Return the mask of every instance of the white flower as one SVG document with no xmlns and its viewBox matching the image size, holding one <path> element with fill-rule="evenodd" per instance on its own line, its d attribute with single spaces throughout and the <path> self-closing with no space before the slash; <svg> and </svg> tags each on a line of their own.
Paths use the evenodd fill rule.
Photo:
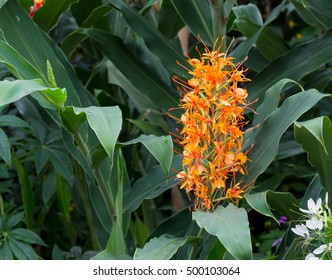
<svg viewBox="0 0 332 280">
<path fill-rule="evenodd" d="M 314 215 L 318 215 L 322 213 L 323 212 L 322 207 L 322 202 L 321 198 L 319 198 L 316 203 L 315 203 L 311 197 L 307 202 L 307 204 L 308 210 L 300 208 L 300 211 L 307 214 Z"/>
<path fill-rule="evenodd" d="M 303 224 L 299 225 L 296 225 L 295 228 L 291 228 L 292 231 L 296 234 L 303 237 L 309 237 L 309 231 L 307 227 Z"/>
<path fill-rule="evenodd" d="M 320 259 L 313 254 L 313 253 L 309 253 L 305 258 L 305 260 L 317 260 Z"/>
<path fill-rule="evenodd" d="M 325 251 L 325 249 L 328 247 L 326 246 L 328 245 L 324 244 L 322 245 L 313 251 L 314 254 L 318 255 Z"/>
<path fill-rule="evenodd" d="M 312 230 L 314 230 L 319 229 L 317 230 L 321 231 L 323 227 L 323 222 L 319 220 L 314 217 L 313 216 L 310 220 L 306 221 L 306 227 Z"/>
</svg>

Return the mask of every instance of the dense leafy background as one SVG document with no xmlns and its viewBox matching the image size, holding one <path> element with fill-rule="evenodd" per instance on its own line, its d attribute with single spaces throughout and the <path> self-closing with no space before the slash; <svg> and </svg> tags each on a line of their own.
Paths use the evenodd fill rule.
<svg viewBox="0 0 332 280">
<path fill-rule="evenodd" d="M 0 259 L 188 259 L 264 259 L 268 258 L 287 259 L 303 258 L 288 224 L 278 225 L 279 216 L 285 215 L 289 222 L 297 219 L 297 205 L 304 207 L 308 198 L 324 198 L 326 190 L 331 194 L 332 183 L 329 174 L 332 158 L 331 100 L 332 22 L 332 5 L 330 0 L 247 1 L 151 0 L 126 1 L 120 0 L 60 0 L 55 2 L 48 0 L 31 20 L 28 13 L 32 0 L 0 1 Z M 246 74 L 252 81 L 248 84 L 249 100 L 257 114 L 250 112 L 245 116 L 251 121 L 246 128 L 246 148 L 250 148 L 248 174 L 239 179 L 251 185 L 250 190 L 237 208 L 231 204 L 219 205 L 213 213 L 189 212 L 190 200 L 177 188 L 176 171 L 181 170 L 181 157 L 172 153 L 173 143 L 169 132 L 176 129 L 177 123 L 167 116 L 168 109 L 177 107 L 179 95 L 171 79 L 174 74 L 188 79 L 188 73 L 180 64 L 188 66 L 177 34 L 185 25 L 190 29 L 188 54 L 194 58 L 202 47 L 197 39 L 198 33 L 210 48 L 217 37 L 227 36 L 223 48 L 240 63 L 245 59 Z M 282 236 L 282 242 L 273 248 L 272 243 Z"/>
</svg>

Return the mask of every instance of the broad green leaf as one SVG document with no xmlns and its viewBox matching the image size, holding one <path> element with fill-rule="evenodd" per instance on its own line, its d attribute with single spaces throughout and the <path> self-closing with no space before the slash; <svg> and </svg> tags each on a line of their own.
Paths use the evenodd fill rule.
<svg viewBox="0 0 332 280">
<path fill-rule="evenodd" d="M 236 208 L 233 204 L 229 204 L 226 208 L 219 206 L 212 212 L 204 212 L 199 210 L 193 213 L 193 218 L 201 228 L 203 228 L 209 233 L 218 237 L 218 238 L 223 245 L 232 256 L 237 259 L 244 260 L 252 259 L 252 249 L 250 232 L 247 212 L 242 208 Z"/>
<path fill-rule="evenodd" d="M 131 212 L 136 210 L 142 203 L 146 199 L 150 199 L 154 198 L 158 196 L 162 193 L 171 188 L 179 183 L 176 178 L 176 172 L 172 170 L 169 174 L 169 179 L 165 180 L 165 176 L 163 168 L 159 165 L 152 168 L 146 175 L 136 181 L 130 189 L 124 193 L 124 211 L 128 211 Z M 172 166 L 175 170 L 181 170 L 182 157 L 176 155 L 173 159 Z"/>
<path fill-rule="evenodd" d="M 134 103 L 138 110 L 142 111 L 153 110 L 158 110 L 158 106 L 154 104 L 149 96 L 146 96 L 146 94 L 137 89 L 136 85 L 135 85 L 125 76 L 126 74 L 122 74 L 115 66 L 112 62 L 107 63 L 108 71 L 108 81 L 110 84 L 114 84 L 120 87 L 125 90 L 126 93 L 131 99 Z"/>
<path fill-rule="evenodd" d="M 209 46 L 213 46 L 216 39 L 216 34 L 214 34 L 214 29 L 212 16 L 211 9 L 212 9 L 208 1 L 194 0 L 170 0 L 173 4 L 179 15 L 189 28 L 195 36 L 200 35 L 204 42 Z"/>
<path fill-rule="evenodd" d="M 122 115 L 121 111 L 118 106 L 110 107 L 98 107 L 92 106 L 85 108 L 80 108 L 74 107 L 74 111 L 76 115 L 78 115 L 83 112 L 86 116 L 88 122 L 90 126 L 95 133 L 101 144 L 104 148 L 113 164 L 113 158 L 115 146 L 122 127 Z"/>
<path fill-rule="evenodd" d="M 155 228 L 151 234 L 150 238 L 161 236 L 163 234 L 170 234 L 170 235 L 178 237 L 185 236 L 192 222 L 192 216 L 190 211 L 186 208 L 181 211 L 166 219 L 162 222 Z"/>
<path fill-rule="evenodd" d="M 43 7 L 38 10 L 34 16 L 33 19 L 43 30 L 47 32 L 54 28 L 58 22 L 61 16 L 64 12 L 68 10 L 71 4 L 80 1 L 78 0 L 58 0 L 54 1 L 45 1 Z"/>
<path fill-rule="evenodd" d="M 47 82 L 47 68 L 46 61 L 49 60 L 52 64 L 55 78 L 59 88 L 65 88 L 68 93 L 68 97 L 66 101 L 67 105 L 82 106 L 87 106 L 94 105 L 95 101 L 79 81 L 73 68 L 54 41 L 49 38 L 30 18 L 28 14 L 16 0 L 10 0 L 0 10 L 0 26 L 3 36 L 0 36 L 0 60 L 12 66 L 11 71 L 13 67 L 22 79 L 31 79 L 40 78 Z M 5 44 L 12 47 L 16 50 L 5 50 L 1 47 Z M 31 69 L 32 65 L 35 70 Z"/>
<path fill-rule="evenodd" d="M 179 248 L 188 242 L 193 237 L 176 237 L 166 234 L 164 234 L 158 238 L 154 238 L 147 242 L 143 248 L 144 249 L 137 248 L 134 254 L 134 260 L 167 260 L 171 259 L 173 255 L 175 255 Z"/>
<path fill-rule="evenodd" d="M 315 169 L 317 170 L 322 184 L 326 189 L 330 193 L 332 193 L 332 178 L 330 173 L 332 169 L 332 123 L 328 117 L 324 116 L 303 122 L 299 122 L 295 123 L 295 137 L 297 141 L 308 154 L 308 160 Z"/>
<path fill-rule="evenodd" d="M 0 158 L 3 159 L 9 166 L 11 163 L 11 154 L 9 141 L 7 136 L 4 131 L 0 128 Z"/>
<path fill-rule="evenodd" d="M 3 81 L 0 82 L 0 106 L 6 105 L 15 102 L 23 97 L 33 93 L 37 91 L 39 95 L 33 95 L 40 102 L 53 109 L 53 105 L 57 108 L 61 107 L 64 103 L 66 99 L 66 90 L 64 89 L 44 87 L 42 80 L 36 79 L 34 80 L 25 80 Z"/>
<path fill-rule="evenodd" d="M 167 176 L 170 170 L 173 157 L 173 145 L 172 138 L 169 136 L 142 135 L 141 135 L 137 138 L 124 143 L 120 143 L 123 145 L 129 145 L 138 143 L 142 143 L 151 153 L 158 161 L 163 169 L 166 176 Z"/>
<path fill-rule="evenodd" d="M 323 21 L 327 26 L 331 27 L 332 21 L 332 5 L 331 1 L 327 0 L 318 0 L 314 2 L 309 0 L 300 0 L 301 4 L 308 10 L 314 11 L 315 13 L 314 14 L 318 19 Z M 296 1 L 299 2 L 299 0 Z"/>
<path fill-rule="evenodd" d="M 176 11 L 173 5 L 170 0 L 163 0 L 161 3 L 161 7 L 158 13 L 158 30 L 166 37 L 170 39 L 171 39 L 177 36 L 180 29 L 185 25 L 183 21 L 179 15 Z"/>
<path fill-rule="evenodd" d="M 0 10 L 1 8 L 7 1 L 8 0 L 0 0 Z"/>
<path fill-rule="evenodd" d="M 112 228 L 112 229 L 106 249 L 113 255 L 116 256 L 122 256 L 126 255 L 125 242 L 123 238 L 123 233 L 120 226 L 119 227 L 118 223 L 115 223 Z"/>
<path fill-rule="evenodd" d="M 264 215 L 272 218 L 277 222 L 279 217 L 275 217 L 275 215 L 270 211 L 273 210 L 281 216 L 286 216 L 290 220 L 295 220 L 300 217 L 296 214 L 298 211 L 298 203 L 296 198 L 290 193 L 276 192 L 268 190 L 268 191 L 251 194 L 246 195 L 245 198 L 249 205 L 254 209 L 260 213 Z"/>
<path fill-rule="evenodd" d="M 34 232 L 30 230 L 22 228 L 17 228 L 12 230 L 11 230 L 9 234 L 12 238 L 22 241 L 26 243 L 44 245 L 42 246 L 46 246 L 45 242 Z"/>
<path fill-rule="evenodd" d="M 92 29 L 88 29 L 84 31 L 96 45 L 116 67 L 138 90 L 146 95 L 153 103 L 158 104 L 163 111 L 166 112 L 171 108 L 176 107 L 178 103 L 176 99 L 174 90 L 168 85 L 161 81 L 157 74 L 151 72 L 149 68 L 140 61 L 137 57 L 133 55 L 120 38 L 104 31 Z M 172 58 L 168 57 L 169 61 Z"/>
<path fill-rule="evenodd" d="M 253 147 L 248 154 L 248 158 L 252 161 L 248 163 L 247 170 L 249 173 L 242 178 L 249 184 L 256 180 L 258 176 L 266 170 L 266 169 L 274 159 L 278 151 L 279 142 L 281 137 L 288 127 L 293 123 L 304 113 L 314 106 L 319 100 L 328 95 L 319 92 L 313 89 L 311 89 L 306 91 L 296 94 L 286 99 L 281 106 L 267 117 L 264 122 L 260 124 L 261 127 L 257 134 L 253 133 L 251 136 L 250 143 L 253 143 Z"/>
<path fill-rule="evenodd" d="M 163 63 L 168 69 L 176 73 L 178 73 L 184 76 L 188 75 L 185 69 L 184 69 L 178 65 L 177 61 L 183 65 L 188 66 L 186 60 L 180 51 L 174 48 L 174 47 L 167 38 L 162 35 L 155 27 L 143 17 L 136 12 L 121 0 L 112 0 L 111 5 L 122 13 L 126 20 L 128 24 L 144 41 L 147 46 Z M 119 70 L 120 68 L 116 65 Z"/>
<path fill-rule="evenodd" d="M 272 58 L 277 56 L 287 49 L 286 48 L 285 44 L 280 40 L 278 36 L 268 29 L 267 25 L 269 24 L 277 18 L 284 8 L 285 2 L 283 2 L 279 5 L 273 9 L 263 24 L 262 25 L 261 17 L 258 13 L 257 8 L 251 4 L 238 6 L 233 8 L 236 19 L 237 25 L 241 32 L 249 38 L 239 44 L 236 48 L 229 56 L 235 57 L 235 62 L 242 62 L 246 57 L 252 47 L 256 44 L 260 51 L 264 51 L 265 56 Z M 270 46 L 272 45 L 273 51 L 270 47 L 268 50 L 266 45 Z M 271 43 L 271 38 L 273 42 Z"/>
<path fill-rule="evenodd" d="M 260 99 L 252 106 L 254 107 L 258 106 L 263 100 L 264 93 L 272 86 L 282 79 L 287 78 L 298 81 L 306 75 L 312 72 L 328 62 L 332 59 L 332 50 L 330 47 L 332 43 L 332 31 L 328 31 L 325 35 L 313 40 L 296 46 L 284 54 L 273 61 L 254 77 L 248 86 L 247 89 L 249 93 L 249 97 L 250 101 Z M 271 75 L 271 69 L 273 69 L 273 75 Z"/>
</svg>

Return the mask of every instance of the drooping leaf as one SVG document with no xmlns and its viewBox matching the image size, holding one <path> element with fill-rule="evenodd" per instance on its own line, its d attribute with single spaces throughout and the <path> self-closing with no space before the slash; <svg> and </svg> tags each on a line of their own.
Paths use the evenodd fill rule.
<svg viewBox="0 0 332 280">
<path fill-rule="evenodd" d="M 143 248 L 144 249 L 137 248 L 134 254 L 134 260 L 169 260 L 176 253 L 178 249 L 191 239 L 194 237 L 176 237 L 166 234 L 164 234 L 158 238 L 154 238 L 147 242 Z"/>
<path fill-rule="evenodd" d="M 163 169 L 165 173 L 166 177 L 167 176 L 170 170 L 173 157 L 173 145 L 172 138 L 169 136 L 142 135 L 141 135 L 137 138 L 124 143 L 120 143 L 123 145 L 129 145 L 138 143 L 142 143 L 158 161 Z"/>
<path fill-rule="evenodd" d="M 279 81 L 284 78 L 288 78 L 296 81 L 300 81 L 307 74 L 312 72 L 320 67 L 324 64 L 327 63 L 332 56 L 332 50 L 330 46 L 332 42 L 332 31 L 330 30 L 320 37 L 311 41 L 300 44 L 296 46 L 284 54 L 273 61 L 268 65 L 258 74 L 254 77 L 248 86 L 247 89 L 249 93 L 249 99 L 252 101 L 258 98 L 259 100 L 253 106 L 258 106 L 263 100 L 263 95 L 268 89 Z M 273 69 L 273 74 L 271 74 L 271 69 Z"/>
<path fill-rule="evenodd" d="M 248 154 L 248 158 L 252 161 L 248 163 L 248 174 L 242 177 L 248 184 L 252 183 L 262 173 L 263 173 L 274 159 L 278 151 L 279 142 L 282 135 L 292 123 L 293 123 L 304 113 L 315 105 L 321 98 L 329 96 L 312 89 L 294 95 L 286 99 L 280 107 L 268 116 L 262 124 L 260 129 L 256 135 L 255 133 L 251 134 L 250 143 L 253 143 L 253 147 Z"/>
<path fill-rule="evenodd" d="M 203 40 L 207 45 L 213 46 L 216 38 L 216 34 L 214 34 L 214 29 L 212 16 L 211 9 L 212 9 L 208 1 L 192 0 L 171 0 L 175 8 L 182 19 L 193 33 L 196 37 L 199 34 Z"/>
<path fill-rule="evenodd" d="M 260 213 L 264 215 L 272 218 L 277 222 L 279 217 L 275 217 L 275 215 L 270 211 L 272 210 L 276 211 L 280 216 L 286 216 L 290 220 L 296 220 L 298 217 L 298 204 L 297 200 L 291 193 L 277 192 L 272 191 L 268 190 L 268 191 L 251 194 L 246 195 L 245 198 L 249 205 L 253 208 Z"/>
<path fill-rule="evenodd" d="M 297 142 L 301 144 L 302 148 L 308 153 L 308 159 L 311 164 L 317 170 L 322 184 L 330 194 L 332 191 L 332 179 L 330 173 L 332 169 L 332 124 L 330 120 L 327 116 L 323 116 L 325 117 L 320 117 L 303 122 L 295 122 L 295 137 Z"/>
<path fill-rule="evenodd" d="M 37 244 L 41 245 L 46 246 L 45 242 L 34 232 L 30 230 L 22 228 L 16 228 L 12 230 L 11 230 L 9 234 L 12 238 L 22 241 L 26 243 L 33 244 Z"/>
<path fill-rule="evenodd" d="M 93 106 L 85 108 L 80 108 L 74 107 L 74 111 L 76 115 L 80 115 L 81 112 L 85 113 L 88 122 L 90 126 L 95 133 L 108 155 L 112 163 L 113 162 L 113 158 L 115 146 L 120 132 L 122 127 L 122 113 L 118 106 L 110 107 L 100 107 Z"/>
<path fill-rule="evenodd" d="M 252 251 L 250 231 L 247 213 L 243 208 L 236 208 L 233 204 L 229 204 L 226 208 L 219 206 L 212 212 L 204 212 L 200 210 L 193 213 L 193 218 L 201 228 L 203 228 L 209 233 L 216 236 L 227 250 L 234 258 L 242 260 L 248 259 L 252 259 Z"/>
</svg>

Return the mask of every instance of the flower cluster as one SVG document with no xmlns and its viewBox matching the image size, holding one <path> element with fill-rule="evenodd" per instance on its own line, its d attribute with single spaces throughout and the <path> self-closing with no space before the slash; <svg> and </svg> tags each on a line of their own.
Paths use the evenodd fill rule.
<svg viewBox="0 0 332 280">
<path fill-rule="evenodd" d="M 328 196 L 326 196 L 326 203 L 322 206 L 322 200 L 323 199 L 319 198 L 316 203 L 310 198 L 307 203 L 308 209 L 300 209 L 301 212 L 304 213 L 302 223 L 298 225 L 291 229 L 295 234 L 301 237 L 301 242 L 306 255 L 305 260 L 327 259 L 332 260 L 332 218 L 331 211 L 327 204 Z"/>
<path fill-rule="evenodd" d="M 35 15 L 36 11 L 42 7 L 45 1 L 46 0 L 34 0 L 34 5 L 30 7 L 30 16 L 31 18 Z"/>
<path fill-rule="evenodd" d="M 202 42 L 206 48 L 203 54 L 199 53 L 201 59 L 187 58 L 192 69 L 188 69 L 191 79 L 184 81 L 176 76 L 172 79 L 179 85 L 178 89 L 181 94 L 180 106 L 184 111 L 179 121 L 183 126 L 182 130 L 177 131 L 182 135 L 176 140 L 183 148 L 183 170 L 176 175 L 182 181 L 181 188 L 185 189 L 189 198 L 194 198 L 194 209 L 212 210 L 215 202 L 225 199 L 237 204 L 244 191 L 244 187 L 241 187 L 241 182 L 235 182 L 235 175 L 239 172 L 244 174 L 247 157 L 243 149 L 243 127 L 246 123 L 243 115 L 245 110 L 249 105 L 246 100 L 248 91 L 240 87 L 239 83 L 249 81 L 244 75 L 245 69 L 240 69 L 242 64 L 236 65 L 232 62 L 233 58 L 227 57 L 227 53 L 220 53 L 222 42 L 211 50 Z M 225 183 L 230 178 L 230 184 Z"/>
</svg>

